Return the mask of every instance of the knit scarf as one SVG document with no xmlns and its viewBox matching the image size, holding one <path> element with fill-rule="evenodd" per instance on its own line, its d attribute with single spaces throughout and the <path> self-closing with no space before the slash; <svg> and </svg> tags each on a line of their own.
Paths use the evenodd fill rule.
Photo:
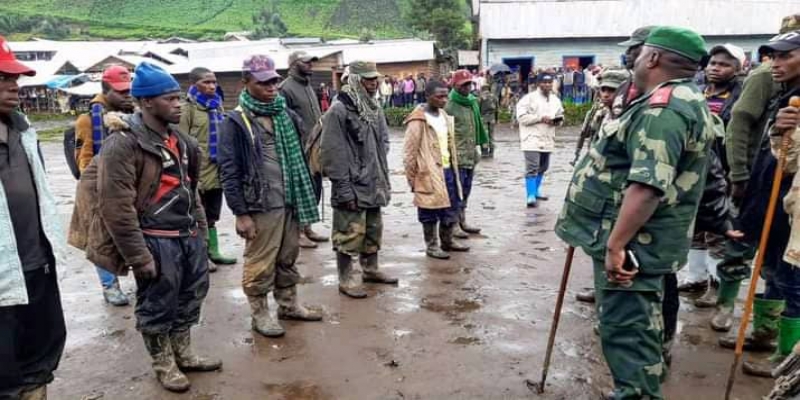
<svg viewBox="0 0 800 400">
<path fill-rule="evenodd" d="M 218 133 L 224 117 L 221 111 L 222 100 L 218 93 L 210 97 L 200 92 L 193 84 L 188 91 L 188 97 L 198 105 L 206 109 L 209 121 L 209 133 L 208 144 L 209 156 L 211 163 L 217 164 Z"/>
<path fill-rule="evenodd" d="M 361 82 L 361 77 L 356 74 L 349 74 L 347 80 L 347 84 L 341 88 L 341 92 L 347 95 L 353 102 L 357 108 L 358 113 L 361 118 L 370 125 L 374 125 L 377 121 L 381 109 L 379 104 L 375 97 L 370 95 L 366 90 Z"/>
<path fill-rule="evenodd" d="M 283 176 L 286 205 L 294 208 L 300 226 L 308 225 L 319 221 L 316 197 L 299 138 L 292 121 L 286 110 L 286 99 L 280 95 L 271 103 L 266 103 L 252 97 L 245 89 L 240 95 L 239 103 L 244 109 L 258 116 L 272 118 L 277 152 Z"/>
<path fill-rule="evenodd" d="M 476 129 L 475 135 L 476 145 L 482 145 L 489 142 L 489 138 L 484 125 L 482 121 L 479 104 L 475 96 L 471 94 L 467 96 L 463 96 L 454 89 L 449 93 L 449 101 L 452 101 L 457 104 L 464 107 L 470 107 L 472 110 L 473 118 Z"/>
<path fill-rule="evenodd" d="M 104 108 L 101 103 L 92 103 L 90 113 L 92 132 L 92 136 L 93 142 L 92 147 L 93 155 L 98 155 L 101 148 L 104 135 L 103 116 Z"/>
</svg>

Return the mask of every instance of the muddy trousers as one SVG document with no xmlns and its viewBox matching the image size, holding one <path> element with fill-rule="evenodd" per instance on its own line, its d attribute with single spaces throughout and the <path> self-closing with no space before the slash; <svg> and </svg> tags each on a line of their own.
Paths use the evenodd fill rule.
<svg viewBox="0 0 800 400">
<path fill-rule="evenodd" d="M 198 236 L 175 238 L 154 237 L 145 235 L 145 241 L 155 261 L 158 276 L 153 279 L 136 279 L 137 288 L 135 313 L 137 321 L 136 329 L 144 334 L 159 335 L 188 329 L 199 321 L 202 304 L 209 290 L 209 280 L 205 238 Z"/>
<path fill-rule="evenodd" d="M 7 400 L 18 399 L 22 392 L 53 382 L 53 371 L 57 368 L 63 352 L 66 338 L 66 331 L 55 268 L 49 267 L 24 272 L 29 302 L 25 305 L 0 307 L 0 399 Z"/>
<path fill-rule="evenodd" d="M 665 369 L 662 353 L 663 349 L 663 328 L 662 301 L 664 282 L 664 275 L 645 275 L 641 273 L 636 276 L 631 287 L 625 288 L 607 281 L 603 259 L 593 258 L 595 287 L 597 294 L 600 338 L 604 357 L 611 372 L 615 386 L 614 400 L 627 400 L 647 398 L 654 400 L 662 400 L 661 379 Z"/>
<path fill-rule="evenodd" d="M 361 209 L 358 211 L 351 211 L 339 208 L 334 208 L 333 213 L 332 239 L 333 249 L 337 252 L 354 256 L 377 254 L 381 247 L 383 230 L 382 213 L 380 208 Z"/>
<path fill-rule="evenodd" d="M 459 212 L 461 208 L 461 200 L 459 196 L 458 185 L 456 181 L 457 178 L 452 168 L 444 168 L 443 171 L 450 204 L 449 208 L 432 209 L 424 208 L 417 208 L 418 221 L 423 224 L 435 224 L 440 222 L 445 225 L 456 224 L 459 220 Z"/>
<path fill-rule="evenodd" d="M 247 240 L 245 246 L 242 284 L 244 292 L 247 296 L 263 296 L 277 288 L 281 289 L 293 287 L 298 283 L 300 276 L 295 263 L 299 255 L 299 226 L 294 214 L 294 210 L 290 208 L 280 208 L 261 213 L 251 215 L 257 230 L 257 236 L 252 240 Z"/>
</svg>

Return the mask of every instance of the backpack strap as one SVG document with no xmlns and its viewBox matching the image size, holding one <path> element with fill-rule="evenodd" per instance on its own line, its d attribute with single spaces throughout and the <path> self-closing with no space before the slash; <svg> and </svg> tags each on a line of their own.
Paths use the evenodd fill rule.
<svg viewBox="0 0 800 400">
<path fill-rule="evenodd" d="M 104 108 L 102 104 L 98 103 L 93 103 L 91 106 L 90 115 L 92 128 L 93 148 L 93 155 L 97 155 L 101 148 L 104 135 L 103 118 Z"/>
<path fill-rule="evenodd" d="M 255 141 L 254 140 L 255 138 L 251 123 L 247 114 L 241 106 L 237 106 L 235 110 L 236 111 L 240 113 L 248 131 L 249 132 L 252 144 L 255 145 Z"/>
</svg>

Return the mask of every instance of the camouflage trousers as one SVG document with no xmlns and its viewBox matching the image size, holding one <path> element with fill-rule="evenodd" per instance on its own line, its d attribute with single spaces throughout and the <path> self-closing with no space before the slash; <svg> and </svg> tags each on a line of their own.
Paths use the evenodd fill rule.
<svg viewBox="0 0 800 400">
<path fill-rule="evenodd" d="M 382 217 L 382 212 L 380 208 L 361 209 L 358 211 L 351 211 L 338 208 L 334 208 L 333 212 L 332 239 L 333 247 L 335 251 L 353 256 L 376 254 L 381 248 L 383 228 Z"/>
<path fill-rule="evenodd" d="M 256 237 L 251 240 L 247 240 L 245 244 L 242 284 L 244 293 L 249 296 L 263 296 L 277 288 L 281 289 L 295 286 L 300 281 L 300 275 L 295 263 L 299 255 L 299 228 L 298 223 L 294 216 L 294 210 L 290 208 L 280 208 L 250 215 L 257 229 Z"/>
<path fill-rule="evenodd" d="M 662 355 L 663 333 L 662 301 L 664 284 L 664 275 L 636 275 L 631 287 L 624 287 L 607 281 L 603 259 L 593 258 L 594 276 L 602 351 L 613 378 L 615 400 L 643 399 L 659 400 L 664 398 L 661 391 L 661 380 L 667 369 Z"/>
</svg>

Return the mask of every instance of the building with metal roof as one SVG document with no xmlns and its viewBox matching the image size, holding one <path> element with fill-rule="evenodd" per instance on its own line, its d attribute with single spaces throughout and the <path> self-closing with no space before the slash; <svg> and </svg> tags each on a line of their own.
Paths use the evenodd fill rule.
<svg viewBox="0 0 800 400">
<path fill-rule="evenodd" d="M 782 17 L 800 12 L 800 1 L 795 0 L 473 0 L 473 11 L 478 14 L 481 42 L 481 66 L 486 67 L 496 63 L 504 63 L 524 70 L 533 67 L 562 67 L 568 65 L 586 66 L 590 64 L 619 65 L 624 50 L 616 44 L 626 39 L 636 28 L 649 25 L 671 25 L 687 27 L 703 35 L 710 46 L 729 42 L 740 46 L 753 58 L 758 47 L 778 32 Z"/>
</svg>

